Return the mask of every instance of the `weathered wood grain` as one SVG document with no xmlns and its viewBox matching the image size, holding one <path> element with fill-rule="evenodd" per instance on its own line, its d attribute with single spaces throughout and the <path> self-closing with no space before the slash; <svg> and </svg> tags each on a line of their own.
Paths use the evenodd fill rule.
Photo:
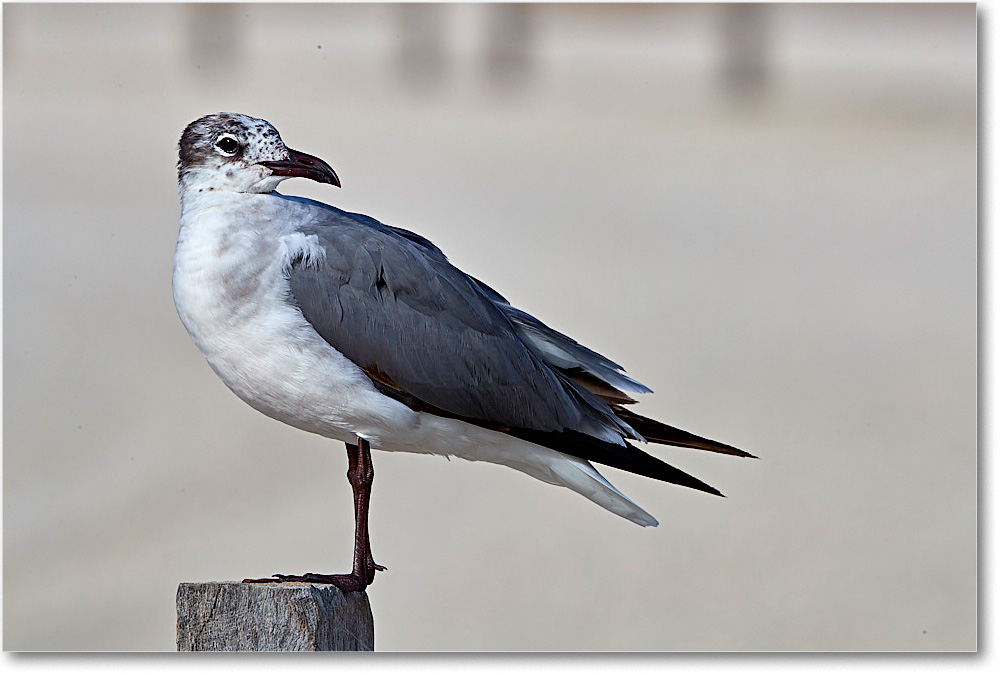
<svg viewBox="0 0 1000 675">
<path fill-rule="evenodd" d="M 373 618 L 367 594 L 363 592 L 344 593 L 334 586 L 297 583 L 253 584 L 234 582 L 207 582 L 203 583 L 180 583 L 177 592 L 177 651 L 374 651 L 374 631 Z"/>
</svg>

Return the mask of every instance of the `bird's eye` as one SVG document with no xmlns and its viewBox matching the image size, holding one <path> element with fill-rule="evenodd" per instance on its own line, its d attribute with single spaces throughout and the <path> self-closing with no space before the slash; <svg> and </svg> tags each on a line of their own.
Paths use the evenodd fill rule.
<svg viewBox="0 0 1000 675">
<path fill-rule="evenodd" d="M 228 156 L 232 156 L 236 154 L 240 147 L 239 143 L 236 138 L 230 135 L 222 135 L 215 141 L 215 147 L 222 153 Z"/>
</svg>

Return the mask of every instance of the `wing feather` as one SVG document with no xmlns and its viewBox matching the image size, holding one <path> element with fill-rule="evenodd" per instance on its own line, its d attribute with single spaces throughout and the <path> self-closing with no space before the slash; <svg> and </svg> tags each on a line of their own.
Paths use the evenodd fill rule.
<svg viewBox="0 0 1000 675">
<path fill-rule="evenodd" d="M 445 257 L 425 240 L 415 240 L 379 223 L 354 221 L 346 214 L 327 213 L 322 225 L 315 223 L 302 227 L 304 234 L 315 234 L 326 255 L 317 265 L 293 265 L 288 273 L 293 300 L 320 335 L 345 356 L 364 369 L 374 369 L 388 377 L 400 389 L 426 403 L 459 416 L 539 431 L 586 430 L 599 423 L 592 406 L 583 403 L 537 355 L 525 345 L 507 318 L 472 279 L 448 263 Z"/>
<path fill-rule="evenodd" d="M 455 268 L 435 245 L 417 234 L 383 224 L 371 218 L 300 198 L 289 198 L 316 206 L 313 218 L 299 229 L 304 235 L 315 235 L 326 256 L 310 262 L 294 260 L 287 272 L 292 299 L 305 318 L 328 343 L 365 371 L 379 391 L 416 409 L 497 430 L 573 456 L 715 494 L 719 491 L 625 442 L 629 438 L 753 457 L 738 449 L 693 435 L 626 410 L 621 406 L 635 401 L 624 392 L 650 392 L 648 388 L 624 374 L 622 367 L 513 306 L 492 288 Z"/>
</svg>

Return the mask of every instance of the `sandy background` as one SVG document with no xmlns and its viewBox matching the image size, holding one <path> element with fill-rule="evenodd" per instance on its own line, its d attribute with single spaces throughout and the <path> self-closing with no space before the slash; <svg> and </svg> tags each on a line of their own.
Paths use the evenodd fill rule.
<svg viewBox="0 0 1000 675">
<path fill-rule="evenodd" d="M 781 6 L 742 10 L 700 6 L 538 6 L 525 9 L 474 6 L 175 6 L 3 5 L 3 213 L 3 645 L 5 650 L 173 650 L 175 585 L 279 572 L 342 571 L 349 567 L 352 517 L 343 446 L 274 423 L 243 404 L 217 380 L 186 335 L 173 309 L 169 280 L 177 225 L 176 143 L 184 124 L 204 114 L 231 109 L 270 119 L 290 146 L 329 160 L 344 181 L 342 190 L 289 180 L 282 189 L 363 212 L 430 237 L 458 264 L 546 322 L 620 362 L 657 393 L 643 398 L 639 412 L 754 452 L 759 462 L 658 447 L 657 454 L 723 490 L 724 500 L 606 469 L 609 479 L 662 522 L 658 529 L 640 529 L 577 496 L 503 468 L 425 457 L 377 454 L 371 524 L 375 559 L 389 567 L 370 590 L 378 650 L 968 650 L 976 648 L 976 447 L 977 441 L 976 18 L 974 6 Z"/>
</svg>

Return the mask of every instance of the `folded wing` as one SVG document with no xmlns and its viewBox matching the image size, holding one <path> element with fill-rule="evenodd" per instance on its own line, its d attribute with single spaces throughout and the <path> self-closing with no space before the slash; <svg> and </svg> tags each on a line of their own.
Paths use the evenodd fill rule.
<svg viewBox="0 0 1000 675">
<path fill-rule="evenodd" d="M 416 408 L 494 429 L 581 458 L 717 494 L 713 488 L 627 443 L 625 438 L 644 439 L 639 428 L 655 431 L 648 440 L 673 443 L 661 429 L 674 429 L 624 410 L 621 405 L 635 401 L 624 392 L 642 393 L 651 390 L 624 374 L 621 367 L 514 307 L 495 291 L 451 265 L 439 249 L 419 235 L 317 203 L 316 218 L 300 227 L 302 233 L 316 236 L 326 255 L 310 264 L 294 260 L 288 273 L 293 300 L 306 319 L 327 342 L 367 373 L 380 391 Z M 699 439 L 700 445 L 685 442 L 676 444 L 737 454 L 742 452 L 689 434 L 679 440 Z"/>
</svg>

